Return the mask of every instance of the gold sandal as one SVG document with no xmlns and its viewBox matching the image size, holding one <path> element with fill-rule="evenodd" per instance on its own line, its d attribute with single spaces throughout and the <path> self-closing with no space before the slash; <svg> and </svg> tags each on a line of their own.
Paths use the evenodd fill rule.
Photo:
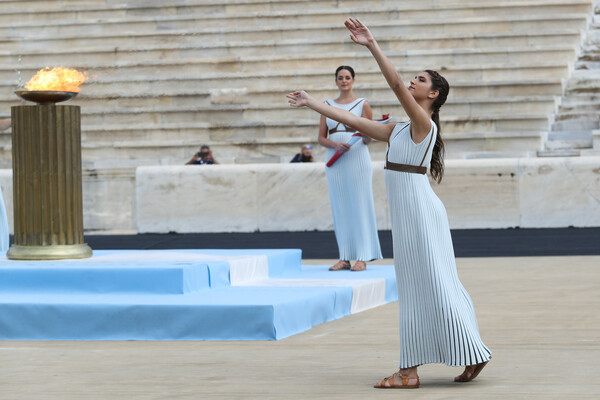
<svg viewBox="0 0 600 400">
<path fill-rule="evenodd" d="M 341 260 L 336 263 L 336 264 L 329 268 L 329 271 L 335 271 L 346 270 L 350 270 L 351 268 L 350 263 L 347 261 L 343 261 Z"/>
<path fill-rule="evenodd" d="M 363 261 L 357 261 L 351 269 L 351 271 L 362 271 L 366 270 L 366 263 Z"/>
<path fill-rule="evenodd" d="M 399 371 L 390 376 L 385 378 L 381 381 L 375 384 L 373 388 L 390 389 L 415 389 L 420 387 L 420 381 L 418 375 L 415 377 L 410 377 L 406 375 L 402 375 Z M 417 381 L 409 385 L 409 380 Z"/>
<path fill-rule="evenodd" d="M 476 378 L 485 366 L 487 365 L 488 361 L 474 365 L 466 366 L 462 374 L 454 378 L 454 382 L 467 382 L 471 381 Z"/>
</svg>

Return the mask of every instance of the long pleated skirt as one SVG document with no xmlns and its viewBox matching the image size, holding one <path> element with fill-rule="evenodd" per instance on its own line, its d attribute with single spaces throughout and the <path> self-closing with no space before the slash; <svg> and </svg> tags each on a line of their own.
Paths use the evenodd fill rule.
<svg viewBox="0 0 600 400">
<path fill-rule="evenodd" d="M 445 207 L 432 189 L 427 177 L 423 175 L 386 170 L 385 178 L 392 225 L 394 260 L 399 298 L 400 358 L 399 368 L 407 368 L 429 363 L 444 363 L 451 366 L 471 365 L 486 361 L 490 358 L 491 353 L 481 339 L 471 299 L 458 277 L 449 225 Z"/>
<path fill-rule="evenodd" d="M 361 140 L 353 145 L 351 150 L 347 152 L 330 167 L 326 167 L 326 171 L 335 233 L 341 260 L 352 260 L 369 261 L 382 258 L 376 223 L 373 198 L 372 179 L 373 174 L 371 160 L 368 148 Z M 348 132 L 338 132 L 330 135 L 330 139 L 337 142 L 346 142 L 353 134 Z M 335 150 L 329 148 L 325 159 L 329 160 L 335 154 Z"/>
<path fill-rule="evenodd" d="M 0 187 L 0 254 L 3 254 L 7 252 L 9 248 L 9 230 L 6 210 L 3 198 L 2 191 Z"/>
</svg>

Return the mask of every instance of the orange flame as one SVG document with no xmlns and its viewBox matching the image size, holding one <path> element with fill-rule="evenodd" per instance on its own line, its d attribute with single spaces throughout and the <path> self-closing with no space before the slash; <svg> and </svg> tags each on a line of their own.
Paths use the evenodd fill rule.
<svg viewBox="0 0 600 400">
<path fill-rule="evenodd" d="M 47 67 L 35 73 L 37 74 L 31 78 L 25 86 L 25 89 L 32 91 L 51 91 L 80 92 L 79 86 L 87 80 L 88 78 L 87 74 L 76 70 L 77 69 L 59 68 L 52 68 Z"/>
</svg>

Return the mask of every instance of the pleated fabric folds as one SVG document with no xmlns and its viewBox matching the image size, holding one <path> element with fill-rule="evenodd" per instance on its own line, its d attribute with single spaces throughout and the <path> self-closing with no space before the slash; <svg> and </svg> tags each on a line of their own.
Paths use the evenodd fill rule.
<svg viewBox="0 0 600 400">
<path fill-rule="evenodd" d="M 7 215 L 2 192 L 0 187 L 0 254 L 4 254 L 8 251 L 9 247 L 9 229 Z"/>
<path fill-rule="evenodd" d="M 399 299 L 400 333 L 400 369 L 430 363 L 444 363 L 451 366 L 473 365 L 489 360 L 491 353 L 481 339 L 471 299 L 458 277 L 447 215 L 444 205 L 433 191 L 426 175 L 385 170 L 385 179 L 392 223 L 394 258 Z M 390 138 L 388 160 L 400 164 L 429 166 L 437 132 L 435 123 L 431 120 L 432 128 L 425 140 L 417 144 L 410 137 L 410 124 L 397 124 Z"/>
<path fill-rule="evenodd" d="M 341 260 L 352 260 L 369 261 L 382 258 L 376 223 L 373 198 L 372 181 L 373 173 L 371 159 L 367 146 L 360 140 L 330 167 L 326 167 L 326 171 L 335 233 Z M 338 104 L 331 100 L 327 102 L 336 107 L 348 110 L 354 106 L 351 111 L 358 116 L 362 115 L 362 104 L 355 106 L 361 99 L 357 99 L 354 103 L 346 104 Z M 329 139 L 335 142 L 347 142 L 356 131 L 339 131 L 329 135 Z M 335 154 L 336 150 L 327 148 L 326 162 Z M 327 123 L 329 128 L 335 127 L 338 123 L 327 118 Z M 344 125 L 340 124 L 339 129 L 345 129 Z"/>
</svg>

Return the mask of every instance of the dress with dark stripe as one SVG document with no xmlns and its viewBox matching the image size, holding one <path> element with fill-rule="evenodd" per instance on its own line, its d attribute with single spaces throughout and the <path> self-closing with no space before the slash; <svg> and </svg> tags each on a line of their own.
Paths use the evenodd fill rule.
<svg viewBox="0 0 600 400">
<path fill-rule="evenodd" d="M 339 260 L 352 260 L 369 261 L 382 258 L 375 217 L 372 186 L 372 164 L 367 145 L 361 139 L 330 167 L 326 167 L 326 171 L 335 233 L 339 251 Z M 327 117 L 326 121 L 330 140 L 343 143 L 347 142 L 356 131 Z M 360 98 L 349 104 L 339 104 L 332 100 L 325 101 L 329 105 L 349 111 L 358 116 L 362 115 L 364 99 Z M 335 149 L 327 148 L 326 163 L 336 153 Z"/>
<path fill-rule="evenodd" d="M 448 219 L 444 205 L 434 192 L 425 174 L 402 172 L 391 169 L 385 169 L 385 180 L 392 225 L 394 257 L 399 303 L 400 353 L 400 368 L 407 368 L 429 363 L 444 363 L 451 366 L 461 366 L 477 364 L 489 360 L 491 353 L 481 339 L 471 299 L 458 277 Z M 426 138 L 418 144 L 413 141 L 410 134 L 410 123 L 397 124 L 390 137 L 386 162 L 416 166 L 429 166 L 437 133 L 435 122 L 431 121 L 432 127 Z"/>
</svg>

